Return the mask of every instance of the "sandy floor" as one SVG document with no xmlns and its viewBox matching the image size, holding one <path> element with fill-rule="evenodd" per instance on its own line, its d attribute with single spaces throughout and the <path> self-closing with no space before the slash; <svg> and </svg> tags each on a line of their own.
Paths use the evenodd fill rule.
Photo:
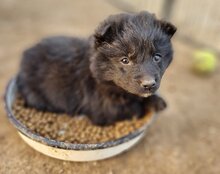
<svg viewBox="0 0 220 174">
<path fill-rule="evenodd" d="M 160 114 L 161 116 L 150 129 L 144 140 L 128 152 L 113 158 L 97 162 L 81 163 L 67 162 L 54 159 L 45 156 L 33 150 L 20 139 L 15 130 L 8 121 L 3 106 L 3 100 L 0 101 L 0 174 L 52 173 L 103 174 L 187 174 L 220 174 L 220 138 L 220 106 L 219 102 L 220 90 L 220 72 L 219 67 L 216 73 L 209 77 L 205 78 L 201 78 L 195 75 L 190 71 L 192 47 L 175 40 L 174 44 L 175 50 L 175 60 L 164 77 L 161 87 L 161 92 L 168 102 L 169 108 L 164 112 Z M 109 14 L 118 12 L 118 10 L 107 4 L 101 1 L 97 0 L 92 4 L 83 2 L 61 1 L 56 0 L 52 1 L 47 1 L 39 0 L 34 5 L 32 1 L 26 1 L 23 5 L 20 1 L 10 0 L 1 0 L 0 13 L 0 93 L 3 99 L 4 89 L 10 77 L 16 74 L 21 54 L 24 49 L 41 38 L 50 35 L 58 34 L 87 36 L 92 32 L 97 24 Z M 82 9 L 87 10 L 84 14 Z"/>
</svg>

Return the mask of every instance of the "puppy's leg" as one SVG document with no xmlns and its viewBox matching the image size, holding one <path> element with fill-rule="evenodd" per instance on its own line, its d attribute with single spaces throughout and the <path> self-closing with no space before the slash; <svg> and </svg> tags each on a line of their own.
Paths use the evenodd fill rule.
<svg viewBox="0 0 220 174">
<path fill-rule="evenodd" d="M 25 93 L 25 95 L 23 92 L 23 96 L 25 99 L 26 106 L 31 107 L 33 107 L 39 110 L 43 111 L 48 110 L 48 106 L 44 99 L 37 93 L 36 93 L 33 91 L 27 90 L 26 88 Z"/>
<path fill-rule="evenodd" d="M 164 99 L 159 96 L 155 94 L 151 96 L 150 96 L 145 99 L 144 100 L 144 104 L 146 112 L 148 112 L 152 110 L 156 111 L 154 112 L 159 112 L 163 110 L 167 107 L 167 105 Z"/>
</svg>

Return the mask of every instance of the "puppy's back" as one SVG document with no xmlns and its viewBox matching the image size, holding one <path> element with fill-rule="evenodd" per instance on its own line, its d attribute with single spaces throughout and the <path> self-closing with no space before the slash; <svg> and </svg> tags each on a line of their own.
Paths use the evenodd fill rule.
<svg viewBox="0 0 220 174">
<path fill-rule="evenodd" d="M 25 51 L 21 62 L 20 71 L 18 75 L 17 83 L 20 92 L 25 99 L 28 106 L 34 107 L 42 110 L 57 111 L 66 111 L 70 91 L 73 91 L 75 85 L 74 83 L 79 79 L 80 73 L 84 73 L 83 72 L 88 65 L 87 55 L 88 49 L 88 43 L 87 41 L 75 38 L 61 36 L 44 39 L 39 43 Z"/>
</svg>

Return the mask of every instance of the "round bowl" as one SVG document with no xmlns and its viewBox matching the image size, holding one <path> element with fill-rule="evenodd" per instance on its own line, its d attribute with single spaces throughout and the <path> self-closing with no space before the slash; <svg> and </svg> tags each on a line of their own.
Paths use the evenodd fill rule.
<svg viewBox="0 0 220 174">
<path fill-rule="evenodd" d="M 93 144 L 76 144 L 63 142 L 46 138 L 32 132 L 16 119 L 12 110 L 13 102 L 16 96 L 17 89 L 16 84 L 16 77 L 9 82 L 9 83 L 6 89 L 5 98 L 5 107 L 7 112 L 8 118 L 12 124 L 17 130 L 22 139 L 29 145 L 36 150 L 48 156 L 59 159 L 63 160 L 74 161 L 91 161 L 105 159 L 116 155 L 126 151 L 133 146 L 142 139 L 145 134 L 148 127 L 156 117 L 155 115 L 152 115 L 150 119 L 144 126 L 129 134 L 125 136 L 115 140 L 101 143 Z"/>
</svg>

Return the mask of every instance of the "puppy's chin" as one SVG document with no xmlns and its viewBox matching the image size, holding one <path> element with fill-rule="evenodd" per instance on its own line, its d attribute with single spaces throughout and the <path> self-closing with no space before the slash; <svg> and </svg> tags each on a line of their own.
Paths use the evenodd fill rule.
<svg viewBox="0 0 220 174">
<path fill-rule="evenodd" d="M 137 96 L 146 98 L 154 94 L 155 93 L 149 93 L 151 92 L 147 93 L 143 93 L 135 91 L 132 91 L 126 90 L 127 92 Z"/>
<path fill-rule="evenodd" d="M 149 93 L 151 92 L 147 93 L 139 93 L 141 92 L 127 90 L 123 88 L 123 89 L 129 93 L 134 94 L 132 95 L 137 95 L 137 96 L 146 98 L 154 94 L 155 93 Z"/>
<path fill-rule="evenodd" d="M 140 94 L 139 96 L 147 98 L 145 97 L 148 97 L 152 95 L 152 93 L 142 93 L 144 94 Z"/>
</svg>

